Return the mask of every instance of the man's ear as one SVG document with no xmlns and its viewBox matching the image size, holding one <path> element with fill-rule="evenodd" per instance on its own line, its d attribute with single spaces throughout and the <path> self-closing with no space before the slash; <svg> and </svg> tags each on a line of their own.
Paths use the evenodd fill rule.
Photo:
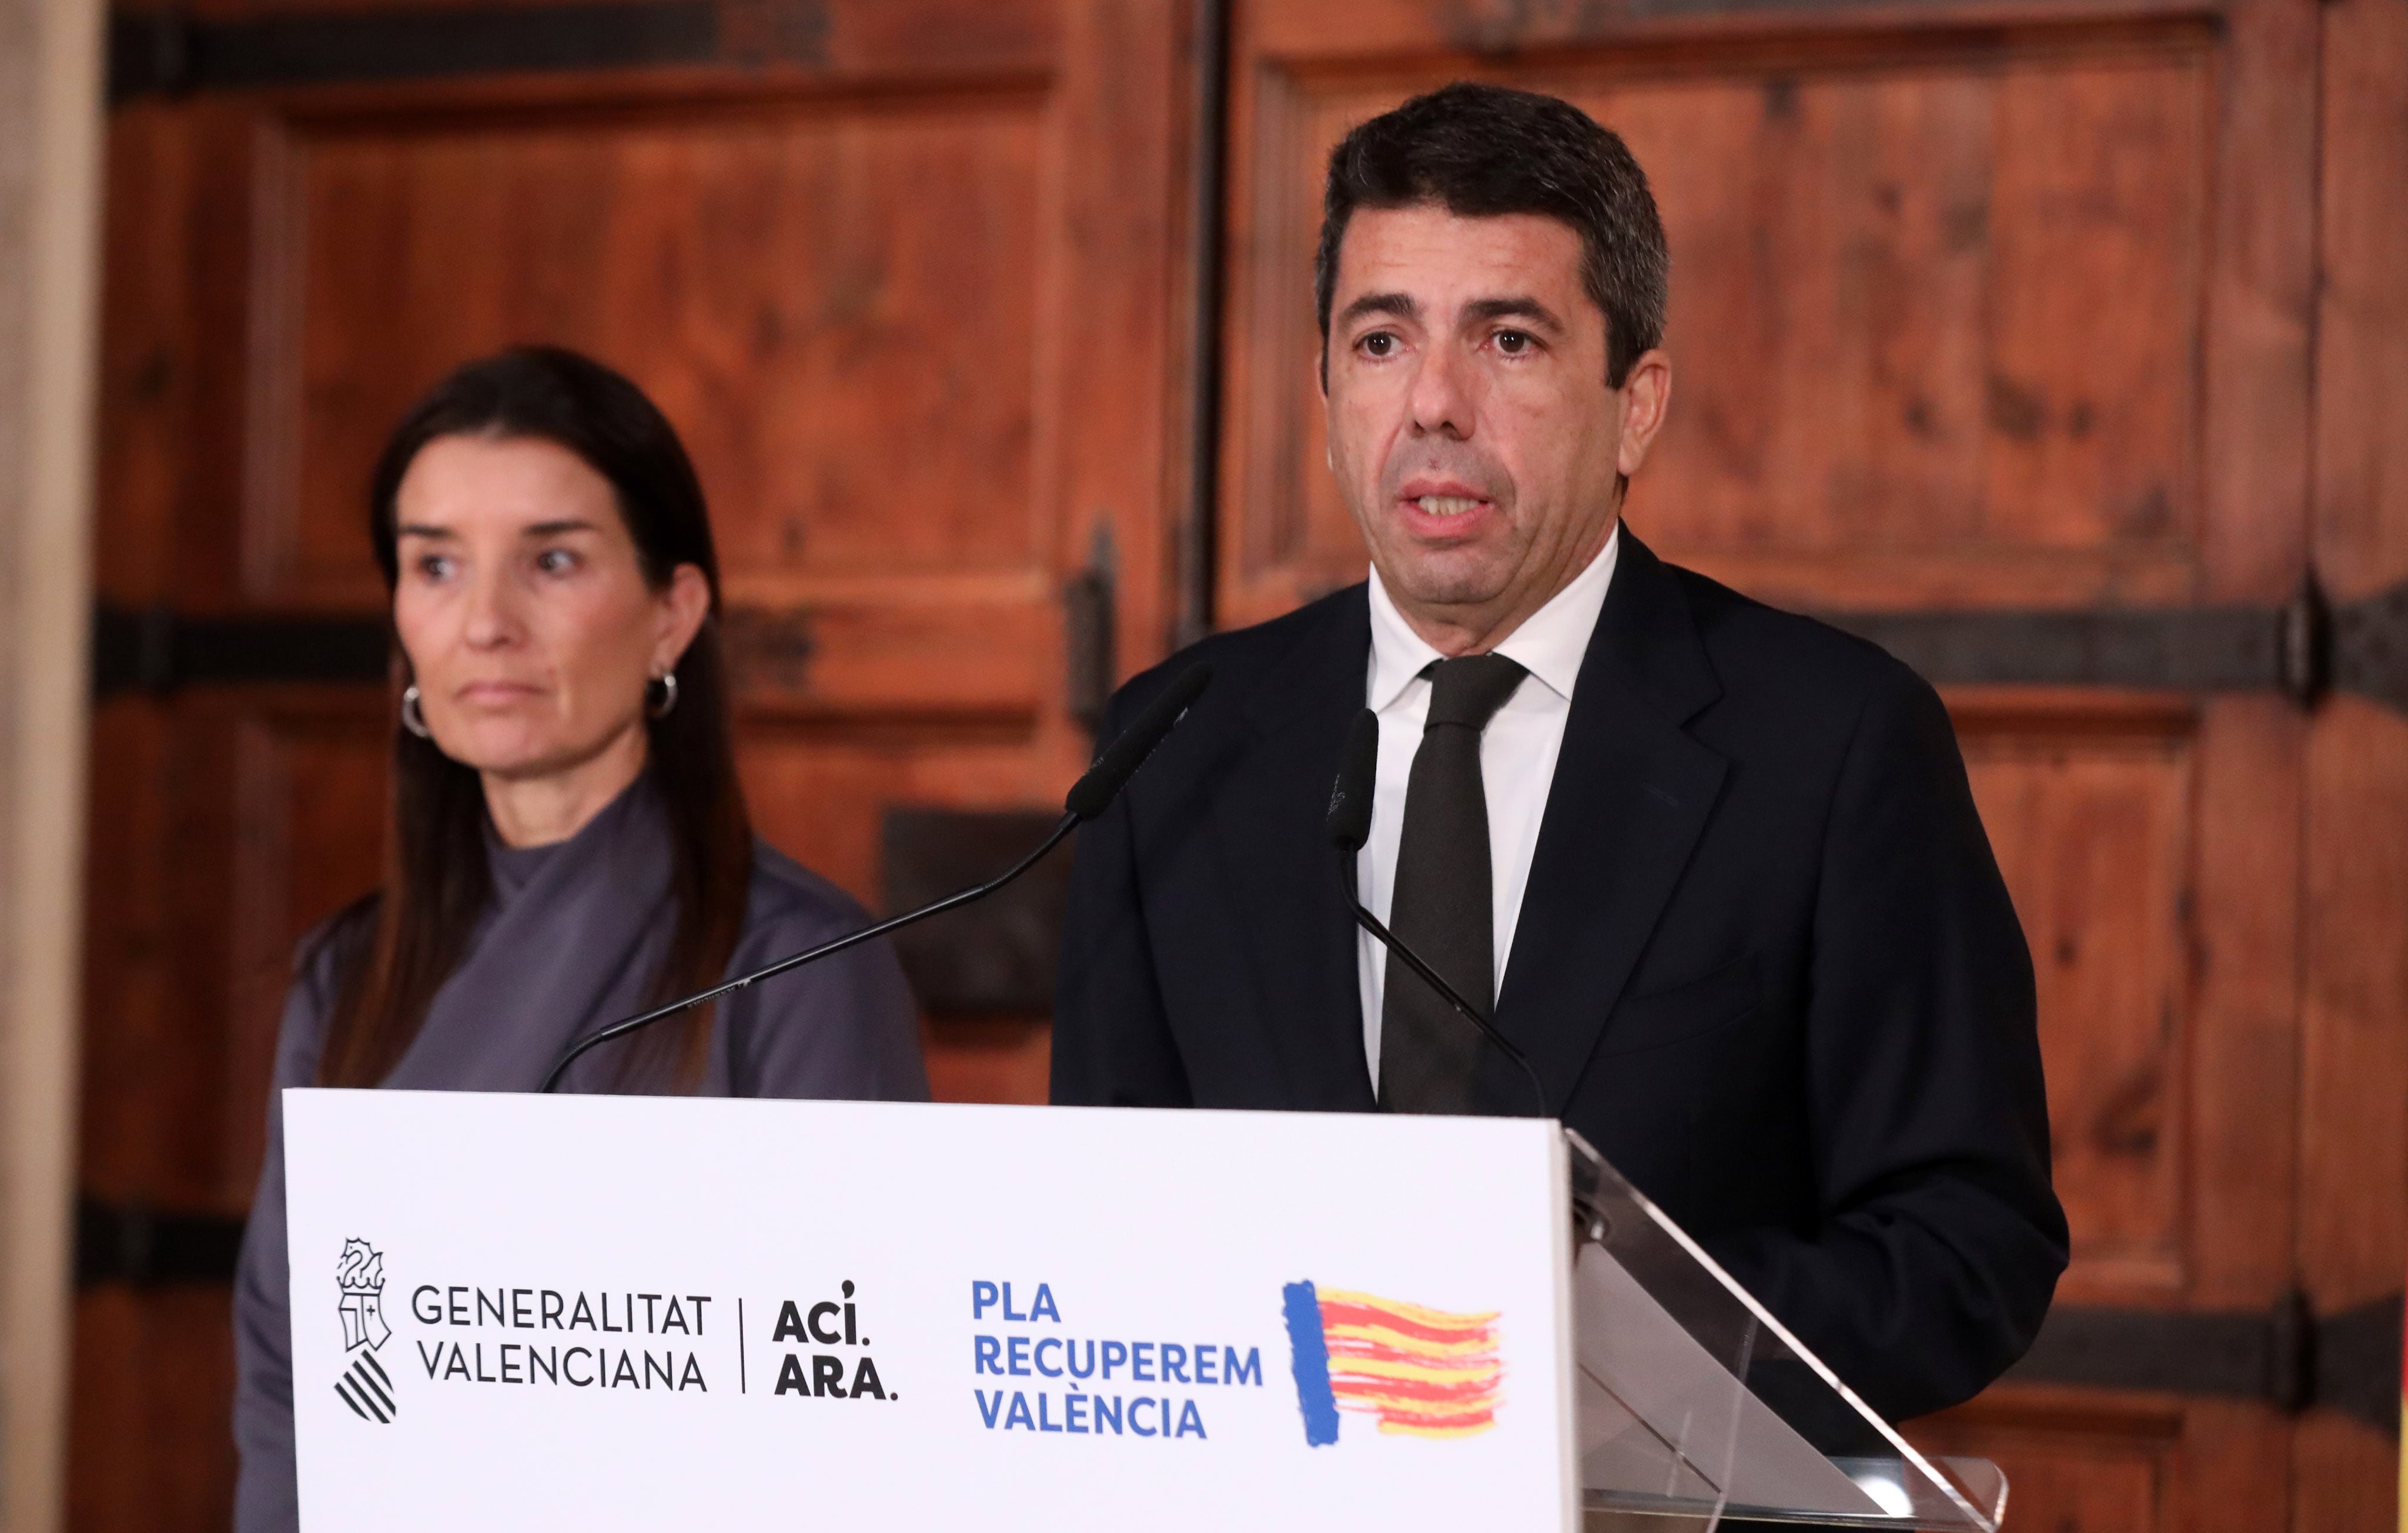
<svg viewBox="0 0 2408 1533">
<path fill-rule="evenodd" d="M 1660 350 L 1650 350 L 1635 360 L 1617 393 L 1623 412 L 1617 469 L 1626 479 L 1639 471 L 1666 420 L 1672 380 L 1671 366 L 1668 356 Z"/>
</svg>

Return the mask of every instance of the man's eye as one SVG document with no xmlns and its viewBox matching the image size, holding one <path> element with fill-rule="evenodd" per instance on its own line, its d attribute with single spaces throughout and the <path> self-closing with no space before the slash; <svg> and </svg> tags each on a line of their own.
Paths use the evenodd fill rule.
<svg viewBox="0 0 2408 1533">
<path fill-rule="evenodd" d="M 1507 330 L 1498 332 L 1495 338 L 1498 348 L 1501 353 L 1509 356 L 1524 354 L 1535 346 L 1534 337 L 1524 332 Z"/>
<path fill-rule="evenodd" d="M 1377 359 L 1392 356 L 1396 346 L 1396 337 L 1386 333 L 1374 333 L 1363 337 L 1357 343 L 1358 348 L 1368 356 Z"/>
</svg>

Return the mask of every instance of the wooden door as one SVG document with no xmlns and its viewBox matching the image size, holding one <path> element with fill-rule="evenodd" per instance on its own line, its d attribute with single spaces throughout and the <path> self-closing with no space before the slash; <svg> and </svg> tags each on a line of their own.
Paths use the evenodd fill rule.
<svg viewBox="0 0 2408 1533">
<path fill-rule="evenodd" d="M 882 864 L 882 826 L 896 809 L 1042 809 L 1085 763 L 1095 683 L 1160 654 L 1172 621 L 1182 435 L 1190 20 L 1157 0 L 765 0 L 375 9 L 334 0 L 222 0 L 200 11 L 120 16 L 114 32 L 99 560 L 105 695 L 95 723 L 83 1172 L 87 1209 L 74 1398 L 72 1524 L 81 1530 L 223 1526 L 231 1493 L 226 1259 L 258 1168 L 271 1039 L 294 938 L 375 880 L 390 722 L 380 588 L 365 535 L 364 477 L 386 430 L 413 396 L 459 361 L 522 339 L 570 343 L 624 369 L 663 406 L 692 449 L 713 508 L 730 610 L 743 775 L 761 833 L 876 907 L 901 874 Z M 1047 1059 L 1042 1016 L 930 1019 L 931 1074 L 940 1096 L 1042 1100 Z M 1065 586 L 1087 632 L 1071 653 Z"/>
<path fill-rule="evenodd" d="M 2389 1528 L 2397 1440 L 2332 1408 L 2346 1340 L 2371 1321 L 2386 1398 L 2398 1359 L 2397 1299 L 2403 1253 L 2408 983 L 2397 962 L 2408 811 L 2408 722 L 2356 695 L 2318 703 L 2320 611 L 2300 582 L 2320 563 L 2343 599 L 2386 591 L 2408 564 L 2402 377 L 2401 7 L 2396 1 L 1977 0 L 1857 8 L 1809 0 L 1666 6 L 1386 0 L 1303 7 L 1243 0 L 1230 42 L 1227 321 L 1218 578 L 1226 623 L 1256 621 L 1362 575 L 1363 552 L 1323 466 L 1309 272 L 1326 152 L 1348 125 L 1449 78 L 1493 79 L 1566 95 L 1623 134 L 1652 178 L 1671 241 L 1671 419 L 1627 514 L 1657 551 L 1778 605 L 1836 614 L 1891 643 L 1942 681 L 2037 964 L 2057 1169 L 2074 1243 L 2057 1313 L 2028 1365 L 1971 1404 L 1911 1428 L 1928 1444 L 1996 1457 L 2013 1481 L 2012 1526 L 2061 1532 Z M 2351 283 L 2323 293 L 2358 329 L 2349 353 L 2315 351 L 2319 51 L 2328 72 L 2326 226 L 2352 240 Z M 2345 649 L 2343 682 L 2380 692 L 2361 649 Z M 2344 414 L 2316 383 L 2341 371 L 2360 394 Z M 2373 609 L 2348 607 L 2334 630 L 2358 646 Z M 2346 491 L 2315 469 L 2338 457 L 2361 470 Z M 2320 1346 L 2333 1354 L 2323 1391 L 2300 1370 Z"/>
</svg>

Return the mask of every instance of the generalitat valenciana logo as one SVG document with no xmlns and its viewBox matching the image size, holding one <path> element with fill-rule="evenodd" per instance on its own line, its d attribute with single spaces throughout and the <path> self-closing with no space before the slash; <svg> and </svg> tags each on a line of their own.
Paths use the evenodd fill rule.
<svg viewBox="0 0 2408 1533">
<path fill-rule="evenodd" d="M 338 1310 L 343 1328 L 347 1366 L 334 1386 L 338 1397 L 361 1419 L 388 1425 L 396 1413 L 393 1380 L 375 1356 L 393 1333 L 381 1313 L 381 1296 L 385 1282 L 381 1254 L 360 1239 L 349 1239 L 343 1246 L 337 1268 Z"/>
</svg>

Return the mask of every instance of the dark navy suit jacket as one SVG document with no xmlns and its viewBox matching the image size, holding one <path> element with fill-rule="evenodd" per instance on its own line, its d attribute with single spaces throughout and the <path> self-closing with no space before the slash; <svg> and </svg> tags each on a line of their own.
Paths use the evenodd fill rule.
<svg viewBox="0 0 2408 1533">
<path fill-rule="evenodd" d="M 1878 1411 L 1899 1419 L 1969 1398 L 2030 1344 L 2067 1257 L 2067 1227 L 2053 1190 L 2029 954 L 1976 810 L 1950 723 L 1933 689 L 1875 646 L 1760 604 L 1656 557 L 1625 527 L 1618 567 L 1580 674 L 1495 1018 L 1539 1070 L 1551 1108 L 1694 1235 Z M 1376 1111 L 1363 1045 L 1355 942 L 1324 817 L 1348 725 L 1364 704 L 1369 639 L 1366 588 L 1356 585 L 1264 625 L 1213 637 L 1128 684 L 1113 701 L 1105 738 L 1195 658 L 1211 662 L 1217 679 L 1111 809 L 1080 834 L 1058 984 L 1052 1092 L 1058 1103 Z M 1492 1051 L 1482 1090 L 1498 1111 L 1529 1111 L 1528 1083 Z"/>
</svg>

